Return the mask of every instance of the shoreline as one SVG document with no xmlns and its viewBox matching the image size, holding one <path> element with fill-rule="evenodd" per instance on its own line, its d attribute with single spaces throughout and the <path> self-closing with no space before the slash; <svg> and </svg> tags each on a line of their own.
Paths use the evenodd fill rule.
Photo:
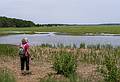
<svg viewBox="0 0 120 82">
<path fill-rule="evenodd" d="M 120 36 L 120 34 L 114 33 L 95 33 L 97 34 L 93 33 L 89 33 L 79 34 L 69 33 L 65 32 L 67 33 L 63 32 L 44 32 L 34 31 L 36 32 L 28 31 L 4 31 L 0 33 L 0 36 L 10 35 L 21 34 L 48 34 L 53 35 L 51 34 L 58 35 L 63 35 L 76 36 Z"/>
</svg>

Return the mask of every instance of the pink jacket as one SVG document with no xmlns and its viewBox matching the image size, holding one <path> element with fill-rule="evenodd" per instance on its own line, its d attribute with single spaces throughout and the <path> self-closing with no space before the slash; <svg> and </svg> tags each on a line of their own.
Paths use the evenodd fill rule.
<svg viewBox="0 0 120 82">
<path fill-rule="evenodd" d="M 26 43 L 21 44 L 21 48 L 22 46 L 25 50 L 25 56 L 30 56 L 28 49 L 29 49 L 29 45 L 26 41 Z"/>
</svg>

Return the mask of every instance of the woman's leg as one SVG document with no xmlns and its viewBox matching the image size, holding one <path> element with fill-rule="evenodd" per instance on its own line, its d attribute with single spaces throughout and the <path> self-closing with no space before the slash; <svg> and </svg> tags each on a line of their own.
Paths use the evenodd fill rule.
<svg viewBox="0 0 120 82">
<path fill-rule="evenodd" d="M 29 57 L 26 57 L 26 70 L 29 71 Z"/>
<path fill-rule="evenodd" d="M 25 59 L 24 57 L 20 57 L 21 65 L 21 73 L 24 73 L 24 71 Z"/>
</svg>

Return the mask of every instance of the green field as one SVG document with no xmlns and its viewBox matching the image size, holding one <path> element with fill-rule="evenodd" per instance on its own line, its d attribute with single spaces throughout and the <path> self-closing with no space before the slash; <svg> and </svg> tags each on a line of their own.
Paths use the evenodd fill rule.
<svg viewBox="0 0 120 82">
<path fill-rule="evenodd" d="M 120 26 L 118 25 L 101 25 L 99 26 L 64 26 L 50 27 L 30 27 L 24 28 L 26 27 L 22 28 L 12 28 L 14 27 L 8 28 L 0 28 L 0 34 L 3 35 L 8 33 L 1 33 L 4 31 L 18 31 L 26 33 L 42 32 L 54 32 L 65 33 L 75 35 L 80 35 L 88 33 L 98 34 L 103 33 L 119 34 L 120 34 Z"/>
</svg>

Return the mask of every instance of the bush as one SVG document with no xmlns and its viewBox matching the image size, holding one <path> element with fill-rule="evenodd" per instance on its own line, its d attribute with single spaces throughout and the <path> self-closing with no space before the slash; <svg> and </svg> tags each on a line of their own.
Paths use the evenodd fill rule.
<svg viewBox="0 0 120 82">
<path fill-rule="evenodd" d="M 67 77 L 70 75 L 75 73 L 76 67 L 76 59 L 73 55 L 68 53 L 63 53 L 63 52 L 60 54 L 55 55 L 54 60 L 54 65 L 53 63 L 54 68 L 57 72 L 58 74 L 62 74 Z"/>
<path fill-rule="evenodd" d="M 114 55 L 108 54 L 110 55 L 106 55 L 105 57 L 104 64 L 98 67 L 99 72 L 101 73 L 104 78 L 105 82 L 120 82 L 120 69 L 118 68 L 116 56 Z"/>
<path fill-rule="evenodd" d="M 6 69 L 2 70 L 0 70 L 0 82 L 16 82 L 16 81 L 13 75 Z"/>
</svg>

